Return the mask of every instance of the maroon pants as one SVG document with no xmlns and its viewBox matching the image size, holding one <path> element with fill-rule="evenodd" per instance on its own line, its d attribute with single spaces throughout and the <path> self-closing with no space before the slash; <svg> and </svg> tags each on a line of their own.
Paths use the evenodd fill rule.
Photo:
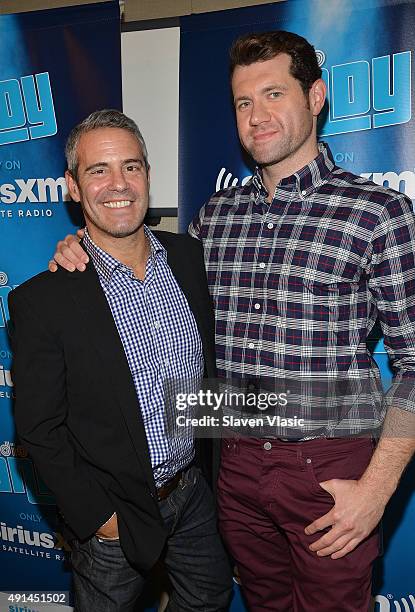
<svg viewBox="0 0 415 612">
<path fill-rule="evenodd" d="M 329 557 L 319 557 L 307 547 L 322 536 L 323 532 L 306 537 L 303 529 L 314 520 L 328 512 L 333 506 L 333 499 L 318 483 L 332 478 L 359 479 L 370 461 L 373 451 L 372 441 L 364 438 L 348 439 L 320 439 L 297 443 L 246 438 L 224 440 L 222 446 L 222 461 L 218 487 L 219 519 L 222 536 L 239 569 L 242 589 L 251 612 L 279 611 L 285 612 L 367 612 L 370 606 L 371 592 L 372 563 L 379 553 L 379 540 L 377 529 L 353 551 L 340 559 L 334 560 Z"/>
</svg>

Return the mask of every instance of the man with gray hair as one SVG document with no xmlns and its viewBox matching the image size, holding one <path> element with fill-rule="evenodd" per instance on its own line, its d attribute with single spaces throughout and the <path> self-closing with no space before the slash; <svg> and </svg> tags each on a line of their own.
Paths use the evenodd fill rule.
<svg viewBox="0 0 415 612">
<path fill-rule="evenodd" d="M 227 608 L 231 591 L 231 571 L 218 534 L 212 494 L 199 468 L 195 464 L 195 446 L 191 430 L 182 436 L 170 435 L 167 424 L 175 406 L 165 404 L 165 386 L 168 381 L 194 380 L 199 383 L 204 374 L 215 376 L 213 323 L 200 243 L 192 238 L 162 232 L 154 234 L 143 224 L 149 201 L 149 167 L 144 140 L 135 123 L 117 110 L 96 111 L 72 130 L 67 142 L 67 185 L 73 201 L 81 203 L 87 226 L 82 244 L 91 258 L 84 273 L 70 274 L 61 268 L 57 274 L 41 273 L 9 294 L 14 359 L 13 376 L 16 392 L 15 414 L 17 431 L 54 496 L 71 537 L 76 610 L 83 611 L 94 609 L 104 612 L 133 612 L 148 572 L 160 559 L 164 564 L 173 587 L 167 610 L 219 612 Z"/>
</svg>

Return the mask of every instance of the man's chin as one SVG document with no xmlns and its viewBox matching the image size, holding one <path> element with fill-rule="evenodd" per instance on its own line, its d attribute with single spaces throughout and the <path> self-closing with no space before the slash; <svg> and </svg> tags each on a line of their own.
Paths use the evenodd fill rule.
<svg viewBox="0 0 415 612">
<path fill-rule="evenodd" d="M 108 227 L 103 225 L 99 226 L 95 226 L 99 232 L 103 233 L 112 238 L 120 239 L 129 237 L 134 235 L 138 233 L 143 225 L 145 221 L 140 221 L 142 222 L 133 225 L 123 226 L 113 227 L 115 226 Z"/>
<path fill-rule="evenodd" d="M 118 230 L 111 229 L 106 232 L 112 237 L 115 238 L 126 238 L 135 234 L 139 231 L 140 227 L 144 224 L 141 224 L 137 227 L 131 228 L 127 228 L 123 229 L 121 228 Z"/>
<path fill-rule="evenodd" d="M 272 167 L 273 166 L 279 163 L 284 159 L 282 158 L 277 158 L 274 157 L 267 159 L 264 161 L 257 161 L 257 164 L 262 168 Z"/>
<path fill-rule="evenodd" d="M 283 153 L 272 151 L 268 151 L 263 148 L 256 147 L 258 148 L 251 148 L 248 152 L 254 160 L 259 166 L 264 167 L 270 166 L 280 162 L 284 157 Z"/>
</svg>

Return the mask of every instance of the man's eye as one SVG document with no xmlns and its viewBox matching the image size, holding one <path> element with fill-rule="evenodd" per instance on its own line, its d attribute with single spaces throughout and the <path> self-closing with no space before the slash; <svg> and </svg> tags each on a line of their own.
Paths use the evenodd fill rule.
<svg viewBox="0 0 415 612">
<path fill-rule="evenodd" d="M 128 172 L 135 172 L 140 171 L 143 169 L 144 165 L 143 163 L 133 163 L 135 164 L 130 164 L 125 167 L 125 170 Z"/>
<path fill-rule="evenodd" d="M 104 169 L 102 168 L 98 168 L 91 170 L 91 174 L 95 175 L 99 175 L 104 173 Z"/>
<path fill-rule="evenodd" d="M 282 93 L 278 91 L 273 91 L 275 92 L 270 92 L 270 94 L 269 94 L 271 98 L 276 99 L 274 98 L 279 98 L 282 94 Z"/>
<path fill-rule="evenodd" d="M 238 110 L 242 110 L 246 109 L 249 105 L 249 103 L 248 101 L 238 102 L 237 108 Z"/>
</svg>

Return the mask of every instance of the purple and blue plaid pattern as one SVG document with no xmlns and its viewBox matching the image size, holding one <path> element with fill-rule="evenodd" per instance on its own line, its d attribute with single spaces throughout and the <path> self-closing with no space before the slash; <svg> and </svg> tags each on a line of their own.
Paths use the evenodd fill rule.
<svg viewBox="0 0 415 612">
<path fill-rule="evenodd" d="M 366 380 L 379 387 L 379 373 L 367 347 L 367 338 L 378 317 L 382 328 L 386 350 L 396 373 L 395 382 L 412 380 L 415 375 L 415 220 L 411 202 L 402 194 L 386 189 L 335 166 L 328 147 L 320 142 L 318 156 L 308 165 L 279 183 L 270 202 L 258 169 L 246 185 L 226 189 L 214 194 L 189 227 L 189 233 L 203 242 L 209 287 L 215 305 L 217 363 L 219 375 L 224 378 L 262 377 L 266 379 L 339 378 Z M 361 413 L 355 407 L 325 434 L 341 431 L 345 435 L 379 427 L 383 418 L 383 408 L 375 401 L 368 414 L 367 403 Z M 399 401 L 399 407 L 415 411 L 412 392 L 410 397 Z"/>
<path fill-rule="evenodd" d="M 149 229 L 145 228 L 146 235 L 150 242 L 151 252 L 147 262 L 144 281 L 138 280 L 130 269 L 99 248 L 86 231 L 84 239 L 86 249 L 94 265 L 112 313 L 127 358 L 137 395 L 137 415 L 140 410 L 146 433 L 156 487 L 161 486 L 192 461 L 194 454 L 194 444 L 191 428 L 186 429 L 187 435 L 177 436 L 166 433 L 166 410 L 176 410 L 175 406 L 165 406 L 166 387 L 172 380 L 179 381 L 187 380 L 201 381 L 203 374 L 203 357 L 201 341 L 192 312 L 168 265 L 166 251 Z"/>
</svg>

